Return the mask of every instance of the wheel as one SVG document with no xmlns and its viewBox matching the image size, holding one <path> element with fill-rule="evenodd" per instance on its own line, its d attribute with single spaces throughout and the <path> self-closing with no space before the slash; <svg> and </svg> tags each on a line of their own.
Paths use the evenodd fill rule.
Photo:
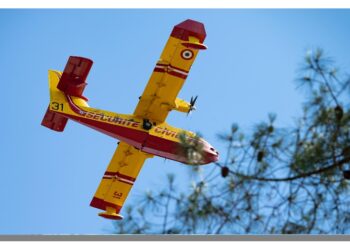
<svg viewBox="0 0 350 250">
<path fill-rule="evenodd" d="M 148 119 L 144 119 L 143 122 L 143 129 L 148 130 L 150 130 L 152 128 L 152 124 Z"/>
</svg>

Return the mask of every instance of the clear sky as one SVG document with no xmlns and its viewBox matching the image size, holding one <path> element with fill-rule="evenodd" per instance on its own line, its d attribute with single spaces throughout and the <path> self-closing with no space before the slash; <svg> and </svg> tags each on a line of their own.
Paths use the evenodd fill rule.
<svg viewBox="0 0 350 250">
<path fill-rule="evenodd" d="M 112 228 L 111 222 L 97 216 L 98 210 L 89 206 L 90 201 L 113 154 L 117 141 L 109 137 L 70 121 L 63 133 L 56 133 L 39 125 L 49 102 L 47 76 L 47 69 L 63 70 L 69 55 L 75 55 L 91 58 L 94 62 L 84 94 L 88 97 L 90 106 L 121 113 L 132 113 L 174 25 L 189 18 L 205 23 L 208 50 L 200 53 L 195 62 L 179 97 L 189 100 L 192 95 L 198 95 L 197 110 L 187 117 L 182 113 L 172 112 L 167 121 L 174 126 L 199 132 L 224 155 L 225 147 L 217 138 L 216 134 L 229 130 L 232 123 L 237 123 L 248 132 L 256 122 L 266 119 L 269 112 L 277 113 L 277 125 L 290 126 L 301 111 L 302 93 L 295 88 L 295 78 L 307 48 L 322 47 L 336 60 L 341 69 L 350 68 L 350 10 L 139 10 L 63 10 L 0 10 L 0 78 L 1 94 L 0 102 L 3 112 L 1 121 L 0 166 L 0 234 L 108 234 Z M 190 185 L 188 166 L 158 158 L 154 158 L 146 162 L 126 203 L 133 204 L 147 190 L 156 190 L 164 185 L 167 173 L 175 173 L 178 187 L 185 189 Z"/>
</svg>

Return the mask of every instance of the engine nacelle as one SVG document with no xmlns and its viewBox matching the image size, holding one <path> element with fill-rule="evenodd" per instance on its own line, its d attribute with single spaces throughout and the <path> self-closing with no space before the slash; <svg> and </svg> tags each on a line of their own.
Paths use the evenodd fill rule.
<svg viewBox="0 0 350 250">
<path fill-rule="evenodd" d="M 165 103 L 161 104 L 161 107 L 170 110 L 174 110 L 185 113 L 189 113 L 191 111 L 197 109 L 193 106 L 190 106 L 192 105 L 188 102 L 179 98 L 176 98 L 175 102 L 171 105 L 167 103 Z"/>
<path fill-rule="evenodd" d="M 173 109 L 178 111 L 180 112 L 189 113 L 191 111 L 197 109 L 193 106 L 190 106 L 192 105 L 188 102 L 179 98 L 176 98 L 175 103 L 175 107 Z"/>
</svg>

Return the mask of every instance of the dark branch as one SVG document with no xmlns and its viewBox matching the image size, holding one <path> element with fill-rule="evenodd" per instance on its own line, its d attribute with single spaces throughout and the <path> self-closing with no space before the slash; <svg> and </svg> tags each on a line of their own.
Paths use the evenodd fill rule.
<svg viewBox="0 0 350 250">
<path fill-rule="evenodd" d="M 309 177 L 313 175 L 323 173 L 333 169 L 342 165 L 342 164 L 350 162 L 350 156 L 349 158 L 345 158 L 341 160 L 322 168 L 316 170 L 290 177 L 278 178 L 269 178 L 259 177 L 247 175 L 230 170 L 228 171 L 232 174 L 240 177 L 245 179 L 261 181 L 281 182 L 284 181 L 292 181 L 297 179 Z M 222 167 L 219 163 L 215 163 L 217 166 Z"/>
</svg>

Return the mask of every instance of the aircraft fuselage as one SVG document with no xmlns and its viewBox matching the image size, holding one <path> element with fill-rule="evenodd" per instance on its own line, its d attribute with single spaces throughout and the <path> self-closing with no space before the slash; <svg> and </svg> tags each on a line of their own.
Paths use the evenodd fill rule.
<svg viewBox="0 0 350 250">
<path fill-rule="evenodd" d="M 202 147 L 202 152 L 201 159 L 195 164 L 207 164 L 218 160 L 218 152 L 207 142 L 201 138 L 196 138 L 194 133 L 173 127 L 164 122 L 158 124 L 155 122 L 150 121 L 152 125 L 150 129 L 143 128 L 144 120 L 131 115 L 119 114 L 103 110 L 91 108 L 84 105 L 79 105 L 79 103 L 84 101 L 81 99 L 66 95 L 66 103 L 51 102 L 51 110 L 56 109 L 59 114 L 110 136 L 117 139 L 125 142 L 144 152 L 154 155 L 173 160 L 187 164 L 191 164 L 188 155 L 178 152 L 181 148 L 180 138 L 180 134 L 184 133 L 189 140 L 198 140 Z"/>
</svg>

